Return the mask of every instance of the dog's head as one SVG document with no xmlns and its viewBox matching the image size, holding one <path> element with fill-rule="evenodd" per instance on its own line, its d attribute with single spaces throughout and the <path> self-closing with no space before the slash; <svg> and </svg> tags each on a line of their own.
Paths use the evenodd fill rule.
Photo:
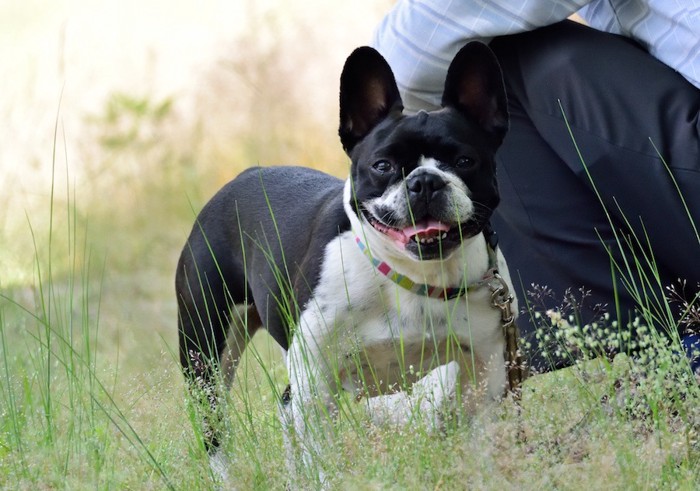
<svg viewBox="0 0 700 491">
<path fill-rule="evenodd" d="M 349 207 L 373 241 L 377 240 L 409 257 L 425 260 L 446 258 L 464 241 L 482 232 L 499 200 L 494 156 L 506 133 L 508 124 L 507 103 L 501 71 L 495 56 L 486 45 L 472 41 L 458 52 L 448 70 L 440 110 L 405 115 L 396 82 L 389 65 L 377 51 L 368 47 L 357 48 L 347 60 L 341 77 L 340 92 L 340 139 L 352 162 L 350 181 L 352 190 Z"/>
</svg>

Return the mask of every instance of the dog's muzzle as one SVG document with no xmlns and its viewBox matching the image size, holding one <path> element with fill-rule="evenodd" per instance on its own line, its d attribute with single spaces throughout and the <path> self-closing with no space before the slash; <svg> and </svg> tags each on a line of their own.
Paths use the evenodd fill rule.
<svg viewBox="0 0 700 491">
<path fill-rule="evenodd" d="M 455 176 L 428 166 L 424 166 L 416 169 L 401 182 L 387 189 L 381 197 L 373 198 L 360 205 L 360 213 L 373 228 L 388 239 L 398 249 L 420 260 L 445 259 L 466 240 L 480 233 L 490 217 L 491 211 L 472 201 L 467 193 L 466 186 Z"/>
</svg>

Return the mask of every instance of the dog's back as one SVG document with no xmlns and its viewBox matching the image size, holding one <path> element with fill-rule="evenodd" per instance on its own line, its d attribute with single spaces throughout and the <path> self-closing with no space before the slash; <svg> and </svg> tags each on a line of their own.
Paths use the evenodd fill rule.
<svg viewBox="0 0 700 491">
<path fill-rule="evenodd" d="M 290 328 L 298 318 L 300 308 L 307 302 L 317 281 L 321 260 L 310 253 L 350 226 L 342 204 L 343 182 L 322 172 L 300 167 L 256 167 L 248 169 L 226 185 L 211 199 L 199 214 L 180 257 L 176 274 L 176 289 L 179 314 L 180 357 L 183 368 L 206 386 L 214 375 L 210 368 L 231 354 L 223 351 L 232 348 L 239 357 L 247 341 L 260 326 L 265 327 L 284 350 L 288 349 Z M 308 223 L 307 215 L 293 210 L 310 207 L 330 218 L 322 222 Z M 241 332 L 234 348 L 226 339 L 232 326 Z"/>
</svg>

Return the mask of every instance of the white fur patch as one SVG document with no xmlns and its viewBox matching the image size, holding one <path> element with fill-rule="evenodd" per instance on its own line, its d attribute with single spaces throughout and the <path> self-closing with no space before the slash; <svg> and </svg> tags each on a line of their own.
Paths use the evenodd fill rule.
<svg viewBox="0 0 700 491">
<path fill-rule="evenodd" d="M 443 417 L 453 409 L 457 392 L 457 385 L 460 372 L 459 364 L 453 361 L 434 369 L 414 384 L 410 393 L 403 391 L 387 395 L 372 397 L 367 399 L 368 412 L 373 422 L 378 425 L 392 425 L 401 427 L 405 426 L 413 420 L 423 421 L 431 431 L 437 431 L 444 425 Z"/>
<path fill-rule="evenodd" d="M 224 454 L 223 450 L 218 450 L 217 452 L 210 456 L 209 462 L 212 473 L 220 485 L 230 486 L 231 483 L 228 471 L 229 459 Z M 231 487 L 226 489 L 232 489 Z"/>
</svg>

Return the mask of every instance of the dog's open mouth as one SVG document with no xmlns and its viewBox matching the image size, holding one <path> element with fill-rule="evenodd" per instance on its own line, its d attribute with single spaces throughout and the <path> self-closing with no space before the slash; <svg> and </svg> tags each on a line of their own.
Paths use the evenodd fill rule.
<svg viewBox="0 0 700 491">
<path fill-rule="evenodd" d="M 436 243 L 441 240 L 447 239 L 448 235 L 451 230 L 450 226 L 439 221 L 432 219 L 424 220 L 403 229 L 399 229 L 387 226 L 373 219 L 370 222 L 375 229 L 396 241 L 405 245 L 412 241 L 419 244 L 426 245 Z"/>
<path fill-rule="evenodd" d="M 447 223 L 429 215 L 425 216 L 408 226 L 390 225 L 379 219 L 364 206 L 360 212 L 370 225 L 394 244 L 394 246 L 417 259 L 424 260 L 445 259 L 467 240 L 477 235 L 483 228 L 485 221 L 475 214 L 464 221 L 459 223 Z"/>
</svg>

